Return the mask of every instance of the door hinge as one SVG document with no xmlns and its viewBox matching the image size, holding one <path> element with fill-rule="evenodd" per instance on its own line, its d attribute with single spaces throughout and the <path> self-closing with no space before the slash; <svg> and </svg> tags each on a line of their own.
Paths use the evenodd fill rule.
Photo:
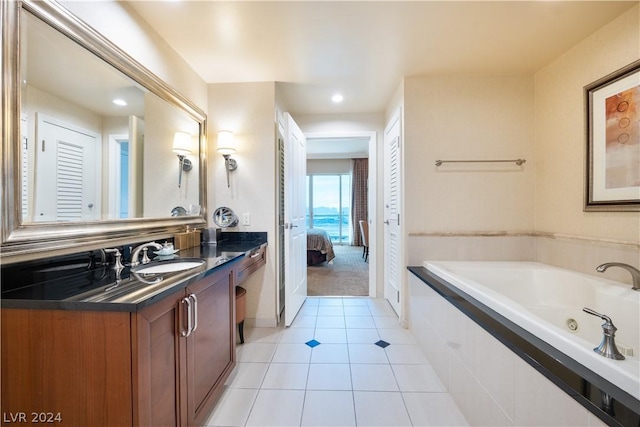
<svg viewBox="0 0 640 427">
<path fill-rule="evenodd" d="M 45 150 L 45 140 L 42 140 L 42 152 L 46 151 Z"/>
</svg>

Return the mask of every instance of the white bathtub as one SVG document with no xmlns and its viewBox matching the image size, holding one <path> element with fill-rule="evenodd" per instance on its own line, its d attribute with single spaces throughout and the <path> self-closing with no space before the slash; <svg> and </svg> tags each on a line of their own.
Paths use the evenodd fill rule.
<svg viewBox="0 0 640 427">
<path fill-rule="evenodd" d="M 632 286 L 539 263 L 527 262 L 495 262 L 427 261 L 423 264 L 426 269 L 544 341 L 625 391 L 640 401 L 640 305 L 640 292 L 630 290 Z M 626 359 L 621 361 L 610 360 L 592 351 L 602 340 L 602 319 L 582 312 L 584 306 L 610 317 L 617 328 L 616 343 L 633 350 L 633 356 L 625 355 Z M 571 318 L 577 322 L 578 330 L 573 333 L 568 326 Z"/>
</svg>

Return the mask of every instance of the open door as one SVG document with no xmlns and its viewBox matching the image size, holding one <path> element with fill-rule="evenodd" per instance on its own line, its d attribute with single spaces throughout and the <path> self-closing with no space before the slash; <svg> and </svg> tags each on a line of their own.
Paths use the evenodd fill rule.
<svg viewBox="0 0 640 427">
<path fill-rule="evenodd" d="M 285 326 L 290 326 L 305 300 L 307 295 L 306 242 L 306 202 L 306 190 L 305 186 L 306 178 L 306 140 L 304 135 L 290 115 L 286 112 L 285 117 L 284 164 L 284 251 L 285 273 L 284 281 L 285 295 Z"/>
<path fill-rule="evenodd" d="M 385 256 L 384 285 L 384 295 L 400 318 L 401 316 L 401 275 L 403 271 L 403 255 L 402 250 L 403 246 L 400 221 L 401 193 L 401 124 L 399 110 L 389 124 L 384 135 L 384 156 L 385 160 L 384 191 L 385 210 L 384 217 L 385 228 L 384 237 Z"/>
</svg>

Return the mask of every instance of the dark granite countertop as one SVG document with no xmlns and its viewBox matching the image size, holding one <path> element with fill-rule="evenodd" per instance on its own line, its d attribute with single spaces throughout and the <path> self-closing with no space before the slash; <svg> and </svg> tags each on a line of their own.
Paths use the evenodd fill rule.
<svg viewBox="0 0 640 427">
<path fill-rule="evenodd" d="M 205 245 L 181 250 L 172 258 L 181 260 L 190 259 L 204 260 L 204 265 L 186 271 L 150 276 L 144 276 L 131 271 L 131 267 L 126 267 L 119 272 L 109 267 L 100 266 L 88 269 L 88 253 L 54 259 L 48 259 L 6 266 L 1 268 L 1 282 L 2 288 L 0 306 L 5 308 L 124 311 L 134 312 L 172 294 L 217 271 L 236 262 L 267 244 L 267 233 L 257 232 L 226 232 L 222 234 L 222 241 L 214 246 Z M 162 256 L 162 259 L 152 259 L 153 263 L 173 261 Z M 146 290 L 138 297 L 130 296 L 142 289 Z"/>
</svg>

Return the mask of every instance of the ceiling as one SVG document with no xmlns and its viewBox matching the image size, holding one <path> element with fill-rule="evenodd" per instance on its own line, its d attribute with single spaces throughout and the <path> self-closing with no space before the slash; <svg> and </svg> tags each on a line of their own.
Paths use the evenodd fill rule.
<svg viewBox="0 0 640 427">
<path fill-rule="evenodd" d="M 635 5 L 639 1 L 410 1 L 345 1 L 341 2 L 323 1 L 126 1 L 207 83 L 276 81 L 284 83 L 281 91 L 289 111 L 296 114 L 356 113 L 383 112 L 404 76 L 455 74 L 533 74 L 608 22 Z M 335 105 L 330 99 L 335 92 L 343 93 L 344 102 Z"/>
</svg>

